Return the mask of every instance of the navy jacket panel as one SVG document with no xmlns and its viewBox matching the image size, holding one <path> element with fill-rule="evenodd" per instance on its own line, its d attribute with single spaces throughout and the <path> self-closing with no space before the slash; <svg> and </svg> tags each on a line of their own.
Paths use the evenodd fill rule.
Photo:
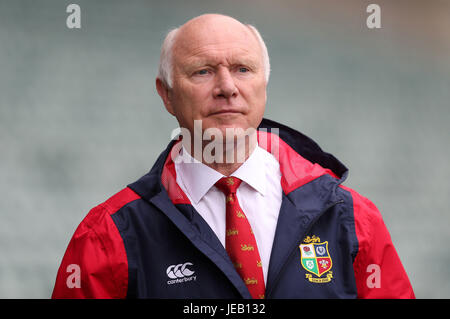
<svg viewBox="0 0 450 319">
<path fill-rule="evenodd" d="M 193 228 L 188 230 L 183 227 L 192 228 L 189 222 L 178 221 L 174 222 L 168 218 L 161 210 L 145 200 L 138 200 L 124 207 L 112 216 L 123 238 L 128 258 L 129 287 L 127 297 L 132 298 L 238 298 L 242 297 L 221 269 L 219 265 L 226 264 L 225 260 L 211 249 L 205 248 L 198 232 Z M 193 274 L 189 276 L 168 276 L 167 272 L 170 266 L 184 265 L 190 263 L 187 267 Z M 179 210 L 175 207 L 162 207 L 166 211 L 170 209 Z M 231 265 L 227 265 L 227 269 L 235 271 Z M 185 218 L 181 213 L 181 218 Z"/>
<path fill-rule="evenodd" d="M 336 190 L 338 183 L 334 178 L 325 175 L 290 193 L 287 197 L 289 202 L 293 203 L 294 209 L 281 210 L 270 263 L 268 284 L 266 292 L 266 298 L 356 298 L 356 289 L 352 265 L 354 257 L 357 252 L 357 240 L 353 230 L 351 202 Z M 319 238 L 321 242 L 328 243 L 328 255 L 332 264 L 328 274 L 332 274 L 330 281 L 318 283 L 306 280 L 311 273 L 302 266 L 300 246 L 307 236 Z M 319 200 L 318 196 L 323 196 L 325 192 L 317 192 L 318 188 L 328 188 L 327 197 Z"/>
</svg>

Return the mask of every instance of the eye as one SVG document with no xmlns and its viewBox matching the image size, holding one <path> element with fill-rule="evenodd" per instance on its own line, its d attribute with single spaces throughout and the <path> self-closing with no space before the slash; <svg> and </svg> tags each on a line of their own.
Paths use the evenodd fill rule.
<svg viewBox="0 0 450 319">
<path fill-rule="evenodd" d="M 202 69 L 200 70 L 195 72 L 195 74 L 202 75 L 207 75 L 209 71 L 207 70 L 209 69 Z"/>
<path fill-rule="evenodd" d="M 238 69 L 240 73 L 245 73 L 249 71 L 249 69 L 245 67 L 239 67 L 239 69 Z"/>
</svg>

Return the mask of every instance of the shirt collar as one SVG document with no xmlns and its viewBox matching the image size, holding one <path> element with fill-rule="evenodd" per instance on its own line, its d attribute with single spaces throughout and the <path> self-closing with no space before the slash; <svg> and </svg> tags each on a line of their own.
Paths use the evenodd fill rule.
<svg viewBox="0 0 450 319">
<path fill-rule="evenodd" d="M 234 172 L 230 175 L 237 177 L 249 185 L 264 196 L 266 192 L 265 163 L 264 150 L 257 145 L 253 152 L 243 164 Z"/>
<path fill-rule="evenodd" d="M 180 174 L 181 179 L 192 200 L 197 204 L 203 197 L 220 178 L 225 177 L 221 173 L 202 163 L 197 160 L 190 155 L 183 146 L 180 155 L 182 157 L 180 161 L 178 161 L 177 168 Z M 244 163 L 234 172 L 230 175 L 239 178 L 264 196 L 266 191 L 266 183 L 265 174 L 260 172 L 265 172 L 264 167 L 264 150 L 257 145 L 252 153 Z"/>
</svg>

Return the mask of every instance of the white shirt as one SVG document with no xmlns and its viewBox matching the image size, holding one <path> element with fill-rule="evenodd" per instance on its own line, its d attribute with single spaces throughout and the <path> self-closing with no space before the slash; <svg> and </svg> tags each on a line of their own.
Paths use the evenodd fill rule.
<svg viewBox="0 0 450 319">
<path fill-rule="evenodd" d="M 282 200 L 281 175 L 279 163 L 274 156 L 257 145 L 249 158 L 231 175 L 243 180 L 237 191 L 236 195 L 253 231 L 261 259 L 265 284 L 267 281 L 267 275 L 270 258 L 277 222 Z M 183 156 L 183 160 L 175 160 L 176 179 L 177 183 L 187 196 L 193 206 L 214 232 L 225 248 L 226 209 L 225 196 L 214 184 L 224 175 L 191 157 L 189 153 L 183 147 L 178 156 Z"/>
</svg>

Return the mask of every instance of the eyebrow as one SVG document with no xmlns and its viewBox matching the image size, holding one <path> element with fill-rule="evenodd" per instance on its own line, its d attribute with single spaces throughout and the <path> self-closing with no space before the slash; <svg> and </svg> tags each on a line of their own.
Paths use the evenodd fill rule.
<svg viewBox="0 0 450 319">
<path fill-rule="evenodd" d="M 195 58 L 183 64 L 183 69 L 186 69 L 190 71 L 193 70 L 206 66 L 210 66 L 214 67 L 219 64 L 215 59 L 205 58 Z M 250 69 L 254 70 L 258 69 L 258 63 L 254 61 L 251 57 L 241 57 L 237 58 L 232 58 L 231 60 L 231 64 L 232 66 L 239 65 L 244 65 L 250 67 Z"/>
</svg>

